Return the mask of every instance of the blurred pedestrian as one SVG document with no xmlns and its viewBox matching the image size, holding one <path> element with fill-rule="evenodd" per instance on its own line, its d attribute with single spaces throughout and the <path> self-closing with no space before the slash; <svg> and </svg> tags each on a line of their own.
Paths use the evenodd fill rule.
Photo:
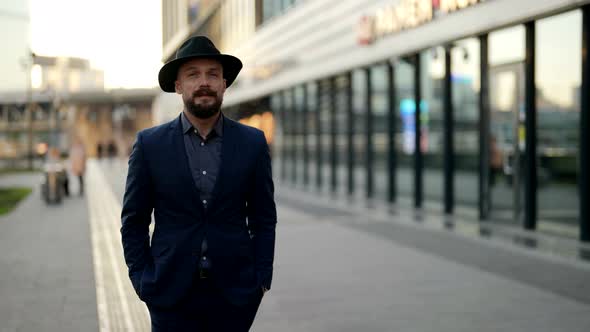
<svg viewBox="0 0 590 332">
<path fill-rule="evenodd" d="M 114 158 L 118 155 L 117 148 L 115 142 L 111 140 L 108 144 L 107 147 L 107 154 L 109 158 Z"/>
<path fill-rule="evenodd" d="M 72 174 L 78 178 L 79 184 L 79 196 L 83 195 L 84 191 L 84 176 L 86 164 L 86 150 L 79 136 L 75 135 L 69 154 L 71 170 Z"/>
<path fill-rule="evenodd" d="M 503 156 L 501 151 L 498 146 L 496 138 L 492 135 L 490 139 L 490 165 L 489 182 L 491 186 L 494 186 L 496 182 L 496 177 L 502 174 L 503 166 Z"/>
<path fill-rule="evenodd" d="M 97 158 L 100 159 L 103 157 L 103 145 L 102 143 L 98 143 L 97 148 Z"/>
<path fill-rule="evenodd" d="M 159 74 L 159 84 L 163 91 L 181 94 L 184 108 L 179 117 L 165 124 L 139 132 L 131 154 L 122 212 L 122 243 L 131 281 L 138 295 L 147 305 L 151 317 L 152 331 L 249 331 L 264 293 L 270 289 L 273 270 L 276 218 L 269 152 L 263 132 L 226 118 L 220 111 L 225 90 L 232 84 L 242 67 L 241 61 L 234 56 L 221 54 L 207 37 L 197 36 L 189 39 L 182 44 L 174 59 L 163 66 Z M 150 243 L 149 233 L 152 211 L 155 219 L 155 229 Z"/>
</svg>

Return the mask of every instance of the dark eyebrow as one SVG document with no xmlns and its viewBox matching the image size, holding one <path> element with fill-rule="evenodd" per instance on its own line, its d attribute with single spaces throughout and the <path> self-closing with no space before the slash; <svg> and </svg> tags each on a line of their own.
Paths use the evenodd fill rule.
<svg viewBox="0 0 590 332">
<path fill-rule="evenodd" d="M 214 71 L 221 71 L 221 68 L 217 67 L 210 67 L 205 70 L 205 71 L 209 72 Z M 198 67 L 194 66 L 190 66 L 185 69 L 187 71 L 198 70 Z"/>
</svg>

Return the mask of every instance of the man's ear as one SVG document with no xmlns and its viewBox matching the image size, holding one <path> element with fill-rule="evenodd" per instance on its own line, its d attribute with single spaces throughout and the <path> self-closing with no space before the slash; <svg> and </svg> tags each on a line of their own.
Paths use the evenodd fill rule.
<svg viewBox="0 0 590 332">
<path fill-rule="evenodd" d="M 181 86 L 179 81 L 177 79 L 175 82 L 175 92 L 178 94 L 182 94 Z"/>
</svg>

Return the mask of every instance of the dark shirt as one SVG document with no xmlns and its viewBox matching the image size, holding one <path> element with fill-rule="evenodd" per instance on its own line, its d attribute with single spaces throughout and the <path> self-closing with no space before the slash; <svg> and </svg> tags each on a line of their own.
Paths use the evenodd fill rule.
<svg viewBox="0 0 590 332">
<path fill-rule="evenodd" d="M 221 114 L 213 129 L 204 140 L 186 117 L 183 112 L 181 116 L 184 136 L 185 147 L 192 176 L 196 186 L 200 194 L 200 199 L 206 209 L 213 198 L 212 193 L 215 182 L 219 173 L 223 132 L 223 115 Z"/>
</svg>

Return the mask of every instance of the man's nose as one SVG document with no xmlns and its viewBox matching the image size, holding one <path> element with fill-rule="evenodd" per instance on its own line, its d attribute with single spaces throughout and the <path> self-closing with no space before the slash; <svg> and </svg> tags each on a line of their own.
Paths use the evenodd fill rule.
<svg viewBox="0 0 590 332">
<path fill-rule="evenodd" d="M 206 87 L 210 87 L 210 83 L 211 83 L 210 79 L 207 78 L 206 75 L 202 75 L 197 82 L 197 87 L 199 88 Z"/>
</svg>

